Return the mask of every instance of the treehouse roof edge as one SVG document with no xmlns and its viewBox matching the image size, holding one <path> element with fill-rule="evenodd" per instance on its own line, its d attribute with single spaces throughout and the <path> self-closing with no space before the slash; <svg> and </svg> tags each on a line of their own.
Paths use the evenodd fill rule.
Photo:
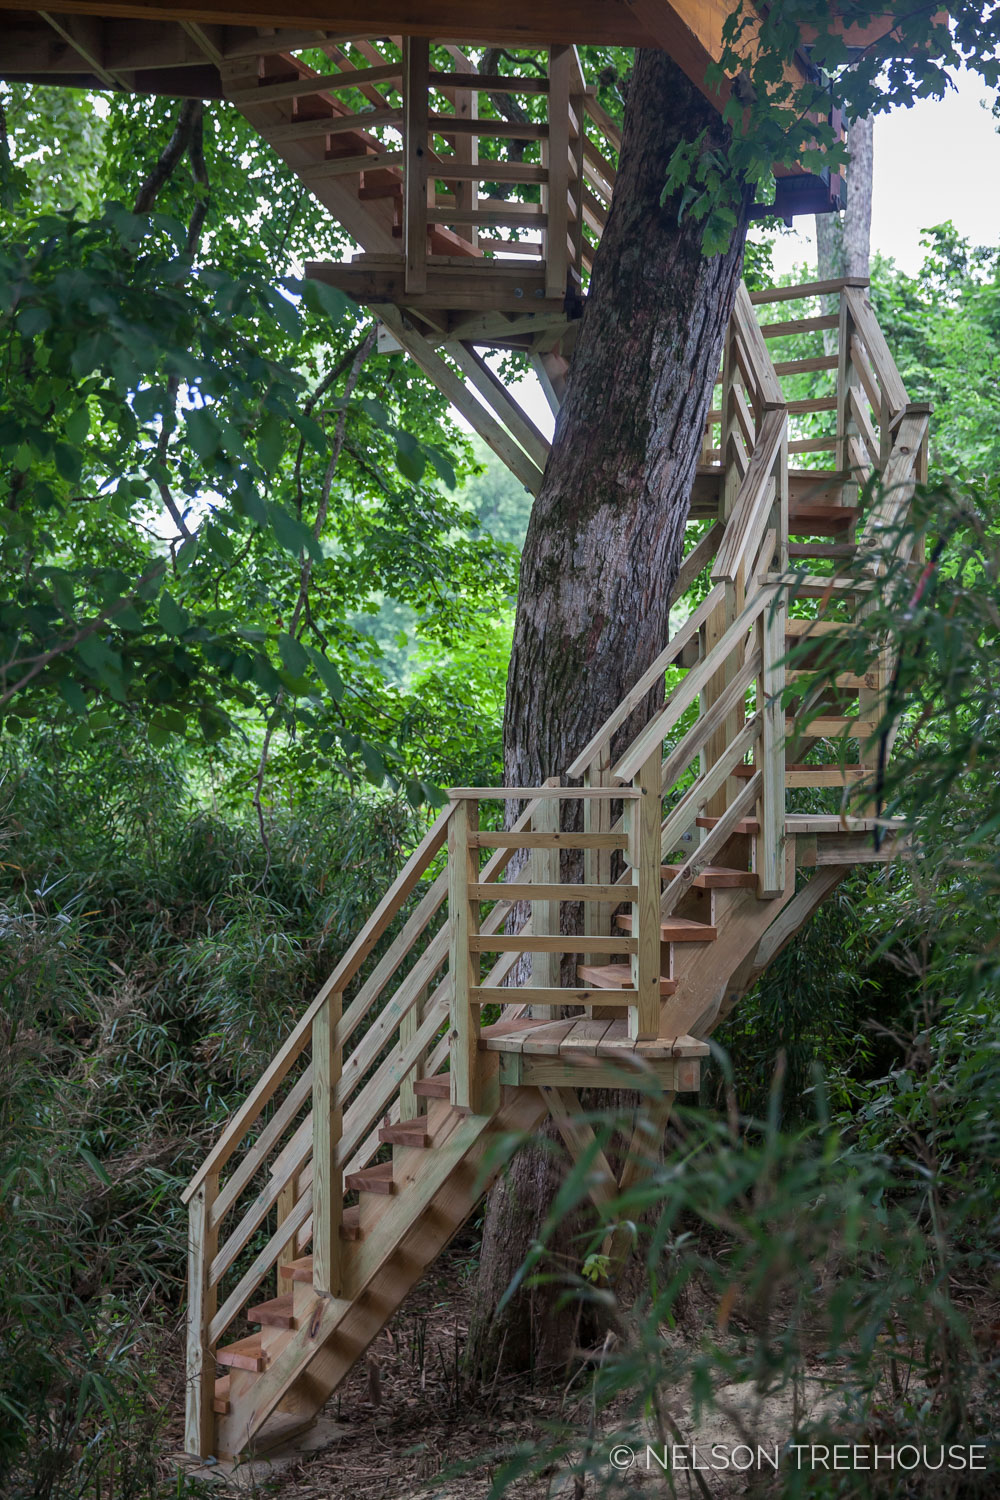
<svg viewBox="0 0 1000 1500">
<path fill-rule="evenodd" d="M 3 32 L 14 30 L 10 17 L 15 12 L 70 19 L 84 17 L 106 21 L 176 22 L 223 28 L 269 26 L 363 33 L 461 39 L 467 42 L 505 42 L 512 45 L 533 46 L 567 43 L 658 47 L 668 52 L 713 103 L 722 106 L 729 90 L 711 91 L 705 83 L 706 68 L 721 52 L 723 24 L 732 7 L 728 0 L 625 0 L 579 0 L 570 8 L 561 0 L 420 0 L 377 0 L 370 6 L 359 0 L 290 0 L 281 6 L 274 0 L 117 0 L 61 0 L 55 13 L 27 0 L 7 0 L 0 15 Z M 226 56 L 225 36 L 217 38 L 221 56 Z M 3 72 L 13 71 L 9 61 L 0 61 Z M 100 36 L 86 38 L 100 50 Z"/>
</svg>

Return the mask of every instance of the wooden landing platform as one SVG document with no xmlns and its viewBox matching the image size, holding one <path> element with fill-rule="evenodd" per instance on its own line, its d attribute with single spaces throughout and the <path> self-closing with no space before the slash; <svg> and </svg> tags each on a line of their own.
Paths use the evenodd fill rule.
<svg viewBox="0 0 1000 1500">
<path fill-rule="evenodd" d="M 499 1022 L 482 1030 L 478 1043 L 481 1050 L 501 1053 L 500 1081 L 512 1086 L 627 1087 L 643 1087 L 643 1080 L 665 1090 L 694 1093 L 700 1084 L 700 1060 L 709 1055 L 709 1045 L 688 1035 L 640 1042 L 629 1037 L 625 1018 L 610 1020 L 576 1016 L 565 1019 L 527 1018 Z"/>
</svg>

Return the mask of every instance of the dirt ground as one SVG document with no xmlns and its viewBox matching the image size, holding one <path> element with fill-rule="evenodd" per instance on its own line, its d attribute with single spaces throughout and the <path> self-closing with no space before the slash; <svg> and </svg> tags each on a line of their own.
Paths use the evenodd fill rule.
<svg viewBox="0 0 1000 1500">
<path fill-rule="evenodd" d="M 290 1463 L 256 1465 L 228 1480 L 219 1475 L 213 1490 L 276 1500 L 486 1500 L 500 1466 L 520 1450 L 542 1458 L 543 1472 L 515 1480 L 505 1493 L 515 1500 L 585 1500 L 672 1493 L 669 1479 L 638 1445 L 633 1463 L 617 1453 L 618 1468 L 612 1462 L 615 1410 L 607 1411 L 592 1436 L 593 1471 L 584 1482 L 563 1459 L 545 1464 L 543 1455 L 553 1453 L 559 1429 L 569 1423 L 585 1440 L 592 1413 L 584 1391 L 587 1370 L 579 1360 L 564 1378 L 499 1378 L 488 1388 L 471 1392 L 463 1380 L 462 1365 L 478 1246 L 476 1227 L 471 1224 L 425 1277 L 325 1409 L 317 1437 L 328 1436 L 324 1447 Z M 816 1378 L 794 1397 L 787 1391 L 761 1402 L 749 1384 L 715 1392 L 722 1414 L 703 1419 L 696 1430 L 684 1400 L 666 1397 L 677 1443 L 696 1443 L 700 1454 L 709 1456 L 713 1443 L 733 1449 L 752 1433 L 760 1444 L 779 1449 L 805 1413 L 816 1418 L 831 1410 L 829 1386 Z M 736 1496 L 773 1493 L 775 1477 L 764 1460 L 751 1471 L 675 1474 L 675 1494 L 725 1500 Z M 658 1447 L 657 1433 L 650 1427 L 647 1441 Z M 708 1309 L 691 1309 L 695 1324 Z"/>
</svg>

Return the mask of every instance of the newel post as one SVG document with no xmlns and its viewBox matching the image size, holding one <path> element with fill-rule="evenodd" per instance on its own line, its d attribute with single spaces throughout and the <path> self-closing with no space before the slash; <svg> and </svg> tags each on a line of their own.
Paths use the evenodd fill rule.
<svg viewBox="0 0 1000 1500">
<path fill-rule="evenodd" d="M 214 1395 L 216 1362 L 209 1338 L 209 1328 L 217 1308 L 217 1288 L 211 1279 L 211 1266 L 218 1248 L 218 1231 L 211 1224 L 212 1211 L 218 1191 L 218 1174 L 211 1174 L 201 1183 L 189 1202 L 187 1338 L 186 1375 L 185 1452 L 207 1458 L 213 1456 L 215 1444 Z"/>
<path fill-rule="evenodd" d="M 636 892 L 632 907 L 632 934 L 636 949 L 631 954 L 632 983 L 636 991 L 636 1003 L 629 1007 L 629 1036 L 642 1040 L 654 1040 L 660 1033 L 660 898 L 662 774 L 661 747 L 656 748 L 632 781 L 638 796 L 626 802 L 625 810 L 628 838 L 628 856 Z"/>
<path fill-rule="evenodd" d="M 451 1105 L 475 1111 L 477 1104 L 478 1031 L 478 1005 L 474 993 L 480 984 L 480 954 L 472 950 L 471 940 L 479 935 L 480 902 L 472 897 L 471 888 L 479 879 L 478 845 L 474 848 L 469 840 L 479 831 L 479 800 L 459 798 L 454 804 L 448 832 L 449 886 L 449 948 L 452 985 L 449 1024 L 451 1093 Z"/>
<path fill-rule="evenodd" d="M 313 1232 L 313 1285 L 317 1294 L 339 1296 L 341 1292 L 341 1228 L 343 1197 L 342 1171 L 337 1159 L 342 1130 L 342 1110 L 340 1094 L 341 1048 L 337 1034 L 342 1012 L 342 995 L 335 992 L 328 995 L 314 1018 L 312 1028 L 313 1088 L 312 1102 L 313 1140 L 312 1164 Z"/>
</svg>

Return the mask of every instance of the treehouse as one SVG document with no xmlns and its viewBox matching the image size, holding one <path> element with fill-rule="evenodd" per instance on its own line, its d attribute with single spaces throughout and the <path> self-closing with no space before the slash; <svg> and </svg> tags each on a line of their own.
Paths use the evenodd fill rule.
<svg viewBox="0 0 1000 1500">
<path fill-rule="evenodd" d="M 689 509 L 690 542 L 673 591 L 679 625 L 658 656 L 576 757 L 542 787 L 454 788 L 447 804 L 191 1180 L 184 1197 L 190 1211 L 186 1453 L 231 1463 L 299 1436 L 480 1199 L 493 1137 L 553 1118 L 571 1156 L 594 1148 L 576 1090 L 631 1087 L 645 1096 L 625 1173 L 639 1172 L 650 1121 L 654 1151 L 674 1095 L 696 1091 L 711 1031 L 855 865 L 881 864 L 901 852 L 894 825 L 879 818 L 873 782 L 889 739 L 874 743 L 894 663 L 888 643 L 836 673 L 817 699 L 809 684 L 817 649 L 867 606 L 883 571 L 920 560 L 904 525 L 915 485 L 925 476 L 929 410 L 910 403 L 862 281 L 844 280 L 737 295 Z M 531 491 L 538 491 L 550 444 L 486 362 L 484 350 L 520 350 L 533 360 L 554 407 L 560 402 L 595 251 L 614 195 L 619 132 L 581 68 L 575 42 L 665 46 L 698 84 L 719 46 L 724 3 L 659 0 L 454 4 L 376 0 L 375 12 L 335 0 L 293 0 L 278 13 L 264 0 L 63 3 L 58 14 L 7 5 L 0 70 L 6 78 L 224 99 L 239 110 L 343 226 L 356 248 L 352 260 L 308 268 L 375 311 L 385 340 L 404 348 Z M 778 182 L 780 212 L 835 208 L 840 184 L 796 172 Z M 599 1152 L 591 1176 L 598 1209 L 615 1193 L 615 1176 Z M 576 935 L 562 929 L 567 904 L 583 911 Z"/>
</svg>

